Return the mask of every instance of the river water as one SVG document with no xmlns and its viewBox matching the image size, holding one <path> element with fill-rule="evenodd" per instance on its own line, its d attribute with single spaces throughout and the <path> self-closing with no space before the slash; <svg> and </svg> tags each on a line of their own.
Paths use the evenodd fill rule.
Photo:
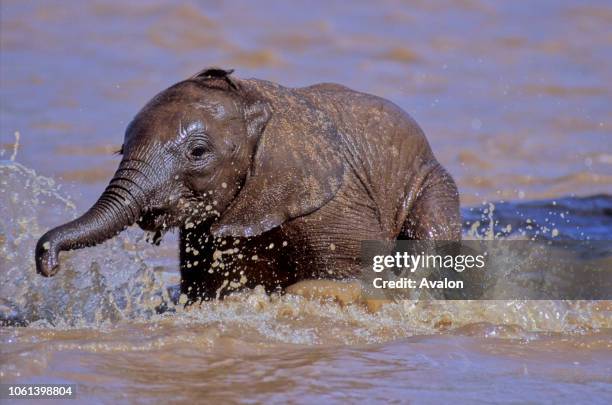
<svg viewBox="0 0 612 405">
<path fill-rule="evenodd" d="M 266 294 L 256 289 L 187 310 L 173 304 L 173 288 L 178 282 L 176 238 L 171 235 L 158 247 L 147 245 L 141 232 L 134 228 L 99 247 L 62 254 L 63 271 L 51 280 L 35 275 L 32 248 L 46 229 L 77 216 L 93 203 L 116 168 L 123 130 L 138 109 L 156 92 L 208 65 L 235 68 L 237 76 L 266 78 L 292 87 L 330 80 L 389 98 L 413 115 L 425 131 L 437 157 L 456 179 L 461 192 L 466 239 L 556 238 L 610 240 L 612 233 L 612 8 L 604 1 L 482 2 L 478 1 L 350 2 L 230 2 L 36 2 L 3 0 L 0 4 L 0 259 L 0 316 L 5 326 L 0 329 L 0 379 L 2 383 L 77 383 L 79 401 L 94 403 L 227 401 L 234 402 L 355 402 L 365 400 L 426 403 L 437 402 L 609 403 L 612 399 L 612 303 L 608 301 L 406 301 L 385 305 L 376 313 L 356 304 Z"/>
</svg>

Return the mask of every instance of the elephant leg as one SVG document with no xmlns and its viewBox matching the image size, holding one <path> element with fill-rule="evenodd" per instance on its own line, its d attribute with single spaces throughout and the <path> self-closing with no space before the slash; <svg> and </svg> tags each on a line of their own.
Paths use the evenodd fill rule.
<svg viewBox="0 0 612 405">
<path fill-rule="evenodd" d="M 461 241 L 461 218 L 459 208 L 459 198 L 457 188 L 453 180 L 442 167 L 438 166 L 426 178 L 420 193 L 417 198 L 405 221 L 398 239 L 452 241 Z M 467 288 L 455 291 L 445 291 L 443 296 L 447 299 L 471 299 L 481 296 L 484 291 L 484 272 L 470 271 L 459 273 L 447 270 L 435 273 L 437 277 L 441 279 L 445 277 L 456 280 L 462 280 Z M 446 248 L 445 253 L 460 254 L 462 247 L 457 244 Z"/>
<path fill-rule="evenodd" d="M 259 285 L 263 286 L 268 292 L 276 291 L 296 282 L 295 272 L 291 271 L 284 251 L 283 240 L 278 232 L 273 231 L 264 236 L 250 240 L 243 238 L 226 237 L 214 239 L 208 232 L 209 228 L 206 224 L 201 224 L 189 229 L 182 228 L 180 232 L 180 253 L 181 293 L 187 297 L 186 305 L 204 300 L 219 299 L 233 292 L 248 288 L 252 289 Z"/>
<path fill-rule="evenodd" d="M 180 233 L 179 252 L 181 280 L 180 289 L 182 295 L 186 296 L 188 305 L 201 300 L 206 300 L 214 298 L 216 288 L 218 288 L 219 280 L 215 280 L 215 275 L 208 272 L 211 267 L 213 262 L 213 256 L 216 249 L 211 237 L 207 237 L 203 229 L 196 227 L 189 230 L 181 228 Z"/>
<path fill-rule="evenodd" d="M 424 181 L 421 189 L 401 229 L 398 239 L 419 240 L 444 240 L 453 241 L 461 239 L 461 218 L 459 208 L 459 196 L 457 188 L 451 176 L 440 166 L 436 166 L 427 176 Z"/>
<path fill-rule="evenodd" d="M 364 306 L 369 312 L 374 313 L 378 312 L 384 304 L 391 303 L 389 299 L 381 299 L 377 297 L 371 297 L 363 293 L 363 289 L 360 281 L 350 280 L 333 280 L 323 279 L 311 280 L 303 280 L 289 286 L 285 289 L 287 294 L 301 296 L 308 299 L 314 299 L 323 301 L 332 300 L 343 306 L 356 305 Z"/>
</svg>

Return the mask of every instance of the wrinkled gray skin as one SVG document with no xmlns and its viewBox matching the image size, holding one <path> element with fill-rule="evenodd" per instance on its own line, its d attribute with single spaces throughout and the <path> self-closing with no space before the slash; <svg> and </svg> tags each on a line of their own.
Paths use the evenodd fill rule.
<svg viewBox="0 0 612 405">
<path fill-rule="evenodd" d="M 263 283 L 270 291 L 303 279 L 344 278 L 359 275 L 360 241 L 406 239 L 460 240 L 459 194 L 452 179 L 435 158 L 421 129 L 410 116 L 391 102 L 335 84 L 322 84 L 292 89 L 262 80 L 235 78 L 222 69 L 208 69 L 159 93 L 141 110 L 127 128 L 119 168 L 98 201 L 82 217 L 43 234 L 36 247 L 36 271 L 45 276 L 53 276 L 59 269 L 58 252 L 92 246 L 107 240 L 134 223 L 158 235 L 177 226 L 180 230 L 181 288 L 191 301 L 220 297 L 233 290 Z"/>
</svg>

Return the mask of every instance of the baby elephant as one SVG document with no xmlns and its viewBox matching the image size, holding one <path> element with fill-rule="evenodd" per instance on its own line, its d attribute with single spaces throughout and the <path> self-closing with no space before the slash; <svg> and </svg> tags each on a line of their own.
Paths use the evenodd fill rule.
<svg viewBox="0 0 612 405">
<path fill-rule="evenodd" d="M 136 116 L 126 129 L 119 168 L 98 201 L 82 217 L 47 232 L 38 242 L 35 253 L 37 272 L 50 277 L 59 270 L 58 252 L 100 244 L 135 223 L 160 238 L 168 229 L 180 228 L 180 253 L 181 289 L 190 302 L 221 297 L 232 291 L 261 284 L 269 290 L 281 289 L 302 280 L 327 278 L 340 279 L 359 275 L 361 240 L 409 239 L 460 240 L 461 225 L 457 189 L 451 177 L 436 160 L 421 129 L 409 115 L 389 101 L 336 84 L 324 83 L 302 88 L 288 88 L 264 80 L 233 78 L 231 70 L 210 68 L 172 86 L 154 97 Z"/>
</svg>

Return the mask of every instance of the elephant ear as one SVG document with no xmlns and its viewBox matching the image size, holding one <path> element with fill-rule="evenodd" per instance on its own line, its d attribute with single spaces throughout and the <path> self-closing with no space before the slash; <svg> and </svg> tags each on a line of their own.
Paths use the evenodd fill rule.
<svg viewBox="0 0 612 405">
<path fill-rule="evenodd" d="M 314 109 L 305 102 L 294 102 L 288 101 L 282 105 L 282 114 L 273 113 L 258 141 L 254 157 L 244 185 L 237 196 L 212 229 L 212 233 L 217 236 L 251 237 L 259 235 L 295 218 L 306 215 L 318 209 L 331 200 L 341 186 L 344 170 L 340 149 L 340 140 L 335 127 L 321 112 Z"/>
</svg>

